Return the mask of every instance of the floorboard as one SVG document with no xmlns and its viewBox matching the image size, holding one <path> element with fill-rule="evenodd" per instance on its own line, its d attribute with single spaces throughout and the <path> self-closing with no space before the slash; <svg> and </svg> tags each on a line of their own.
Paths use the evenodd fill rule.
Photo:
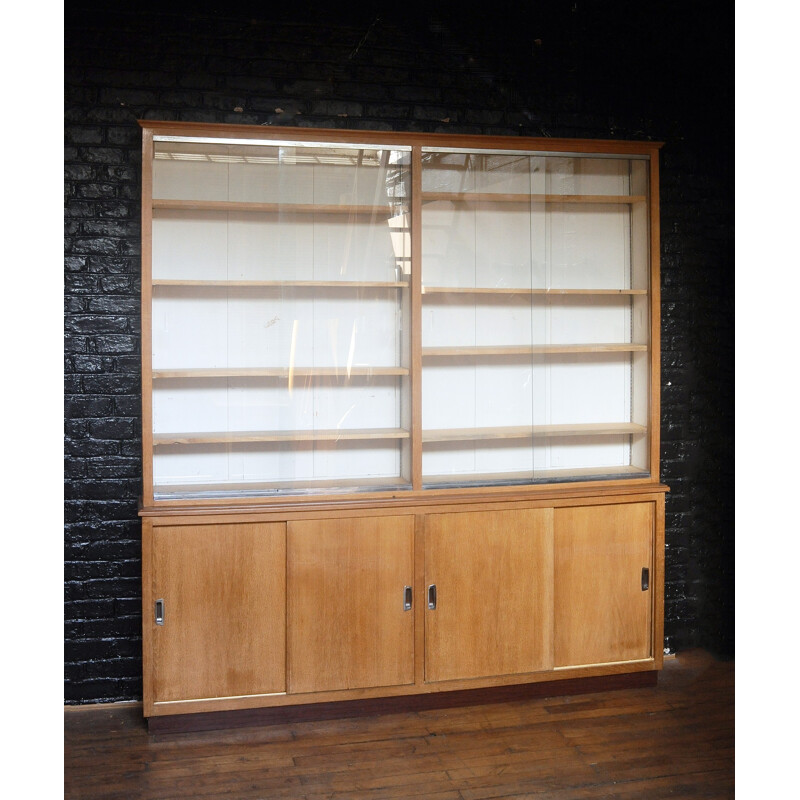
<svg viewBox="0 0 800 800">
<path fill-rule="evenodd" d="M 192 733 L 149 734 L 138 704 L 65 708 L 65 799 L 70 800 L 215 800 L 221 798 L 248 800 L 406 800 L 623 800 L 673 798 L 706 798 L 717 800 L 734 797 L 734 662 L 717 660 L 703 651 L 689 651 L 667 661 L 656 686 L 576 696 L 540 698 L 485 705 Z"/>
</svg>

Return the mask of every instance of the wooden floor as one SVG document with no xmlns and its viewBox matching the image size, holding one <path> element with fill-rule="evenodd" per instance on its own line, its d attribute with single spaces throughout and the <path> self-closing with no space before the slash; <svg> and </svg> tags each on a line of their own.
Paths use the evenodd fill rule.
<svg viewBox="0 0 800 800">
<path fill-rule="evenodd" d="M 220 731 L 149 735 L 137 705 L 65 709 L 65 797 L 83 800 L 169 800 L 180 798 L 335 800 L 473 800 L 538 798 L 583 799 L 734 798 L 734 663 L 717 661 L 702 651 L 692 651 L 667 660 L 656 687 L 381 716 Z"/>
</svg>

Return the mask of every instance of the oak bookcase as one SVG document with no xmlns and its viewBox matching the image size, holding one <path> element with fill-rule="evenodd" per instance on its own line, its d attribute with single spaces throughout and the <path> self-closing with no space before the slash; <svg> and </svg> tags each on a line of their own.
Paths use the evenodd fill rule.
<svg viewBox="0 0 800 800">
<path fill-rule="evenodd" d="M 664 487 L 659 481 L 659 258 L 658 143 L 359 132 L 146 121 L 142 126 L 143 624 L 144 714 L 149 717 L 362 700 L 654 672 L 663 665 Z"/>
</svg>

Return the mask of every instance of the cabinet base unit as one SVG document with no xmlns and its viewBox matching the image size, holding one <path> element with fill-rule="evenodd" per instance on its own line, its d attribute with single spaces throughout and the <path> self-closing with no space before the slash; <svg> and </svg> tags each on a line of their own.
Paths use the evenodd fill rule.
<svg viewBox="0 0 800 800">
<path fill-rule="evenodd" d="M 454 502 L 452 498 L 389 501 L 343 509 L 324 504 L 271 510 L 223 509 L 172 513 L 143 509 L 144 613 L 144 710 L 146 717 L 312 706 L 324 709 L 321 713 L 350 712 L 344 703 L 358 701 L 377 708 L 381 699 L 393 698 L 394 709 L 420 695 L 445 695 L 452 700 L 472 691 L 493 689 L 499 698 L 521 685 L 548 684 L 548 691 L 571 691 L 570 682 L 652 673 L 663 665 L 664 486 L 649 485 L 634 493 L 527 498 L 491 496 L 476 502 Z"/>
<path fill-rule="evenodd" d="M 664 487 L 659 478 L 660 384 L 659 143 L 337 130 L 142 121 L 142 461 L 144 713 L 156 730 L 193 717 L 198 725 L 232 714 L 273 720 L 392 709 L 652 680 L 663 659 Z"/>
</svg>

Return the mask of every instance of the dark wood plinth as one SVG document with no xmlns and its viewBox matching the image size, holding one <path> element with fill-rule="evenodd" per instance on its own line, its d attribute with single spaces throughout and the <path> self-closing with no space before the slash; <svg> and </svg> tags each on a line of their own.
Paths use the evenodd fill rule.
<svg viewBox="0 0 800 800">
<path fill-rule="evenodd" d="M 151 734 L 178 733 L 241 727 L 275 725 L 342 718 L 348 718 L 504 702 L 551 696 L 562 696 L 622 689 L 649 687 L 657 685 L 658 671 L 653 670 L 603 676 L 506 686 L 350 701 L 331 702 L 279 707 L 158 716 L 148 718 L 148 729 Z"/>
</svg>

